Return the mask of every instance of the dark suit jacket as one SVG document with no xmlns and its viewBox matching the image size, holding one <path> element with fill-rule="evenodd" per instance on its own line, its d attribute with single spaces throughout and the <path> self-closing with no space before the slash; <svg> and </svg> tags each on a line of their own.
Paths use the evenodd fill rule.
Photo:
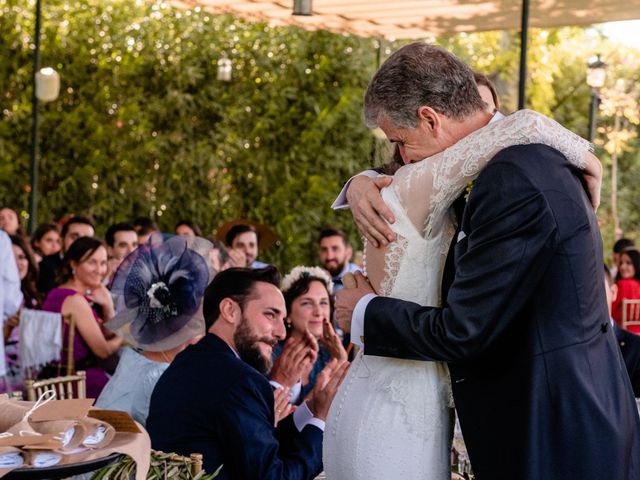
<svg viewBox="0 0 640 480">
<path fill-rule="evenodd" d="M 640 422 L 622 357 L 611 332 L 602 283 L 602 247 L 596 219 L 585 192 L 566 159 L 558 151 L 542 145 L 513 146 L 498 153 L 476 180 L 462 219 L 462 230 L 455 248 L 455 278 L 442 309 L 425 307 L 389 298 L 374 298 L 365 312 L 365 354 L 405 358 L 449 361 L 455 402 L 470 459 L 479 480 L 519 479 L 544 480 L 575 478 L 583 480 L 623 480 L 640 478 Z"/>
<path fill-rule="evenodd" d="M 640 335 L 638 335 L 623 329 L 614 324 L 614 331 L 624 359 L 635 397 L 640 397 Z"/>
<path fill-rule="evenodd" d="M 187 348 L 176 357 L 157 383 L 151 398 L 147 427 L 154 449 L 186 455 L 193 453 L 203 453 L 205 470 L 211 473 L 223 464 L 219 480 L 313 479 L 322 469 L 322 430 L 309 424 L 299 433 L 290 416 L 274 429 L 274 400 L 272 387 L 264 376 L 238 358 L 226 343 L 213 334 L 207 334 L 200 342 Z"/>
</svg>

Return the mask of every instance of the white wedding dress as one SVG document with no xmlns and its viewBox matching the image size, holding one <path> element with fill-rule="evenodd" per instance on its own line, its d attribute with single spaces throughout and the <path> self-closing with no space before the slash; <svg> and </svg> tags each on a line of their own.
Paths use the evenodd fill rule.
<svg viewBox="0 0 640 480">
<path fill-rule="evenodd" d="M 445 363 L 405 360 L 365 355 L 359 352 L 331 407 L 324 436 L 323 461 L 328 480 L 450 480 L 450 451 L 452 432 L 452 401 L 448 371 Z M 495 154 L 507 146 L 537 143 L 546 144 L 562 152 L 576 168 L 584 169 L 590 144 L 552 120 L 533 111 L 523 110 L 490 124 L 466 137 L 445 151 L 417 163 L 404 166 L 396 172 L 392 185 L 382 191 L 383 199 L 396 215 L 396 222 L 391 225 L 398 239 L 386 248 L 377 249 L 365 244 L 366 271 L 372 285 L 380 295 L 402 299 L 428 306 L 441 306 L 441 282 L 445 261 L 455 230 L 455 219 L 450 206 Z"/>
</svg>

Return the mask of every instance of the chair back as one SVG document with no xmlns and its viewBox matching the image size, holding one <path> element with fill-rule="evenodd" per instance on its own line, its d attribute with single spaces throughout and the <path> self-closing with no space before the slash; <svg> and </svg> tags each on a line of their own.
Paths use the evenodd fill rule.
<svg viewBox="0 0 640 480">
<path fill-rule="evenodd" d="M 27 396 L 27 400 L 32 401 L 36 401 L 45 391 L 54 391 L 56 394 L 56 399 L 86 399 L 86 373 L 83 371 L 78 371 L 77 374 L 58 377 L 42 380 L 37 380 L 27 379 L 25 382 Z"/>
<path fill-rule="evenodd" d="M 74 345 L 75 333 L 75 317 L 71 314 L 62 315 L 63 323 L 68 325 L 66 343 L 63 339 L 63 356 L 59 365 L 59 376 L 62 372 L 63 368 L 66 375 L 75 375 Z"/>
<path fill-rule="evenodd" d="M 640 327 L 640 299 L 622 299 L 622 328 L 626 329 L 636 326 Z"/>
</svg>

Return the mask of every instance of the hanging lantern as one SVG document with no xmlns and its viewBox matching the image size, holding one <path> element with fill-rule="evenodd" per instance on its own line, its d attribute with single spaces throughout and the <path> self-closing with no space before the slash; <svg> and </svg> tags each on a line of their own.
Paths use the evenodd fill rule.
<svg viewBox="0 0 640 480">
<path fill-rule="evenodd" d="M 306 16 L 310 16 L 313 14 L 312 9 L 312 0 L 294 0 L 294 4 L 293 15 Z"/>
<path fill-rule="evenodd" d="M 232 80 L 232 63 L 230 59 L 226 58 L 221 58 L 218 62 L 217 79 L 218 81 L 229 82 Z"/>
<path fill-rule="evenodd" d="M 44 67 L 37 72 L 35 80 L 36 82 L 36 96 L 40 101 L 47 102 L 53 101 L 58 97 L 60 88 L 60 76 L 52 67 Z"/>
</svg>

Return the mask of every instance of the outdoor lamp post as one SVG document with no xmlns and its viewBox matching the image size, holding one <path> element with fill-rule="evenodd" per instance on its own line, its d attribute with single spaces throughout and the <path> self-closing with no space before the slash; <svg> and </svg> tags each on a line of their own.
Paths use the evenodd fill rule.
<svg viewBox="0 0 640 480">
<path fill-rule="evenodd" d="M 30 164 L 29 218 L 28 228 L 31 235 L 34 232 L 37 225 L 37 206 L 38 184 L 39 137 L 38 134 L 39 124 L 38 102 L 50 102 L 58 98 L 60 87 L 60 76 L 53 68 L 47 67 L 37 70 L 40 61 L 38 48 L 34 65 L 34 80 L 32 100 L 32 140 Z"/>
<path fill-rule="evenodd" d="M 29 234 L 33 233 L 36 227 L 37 223 L 38 168 L 39 152 L 39 143 L 38 136 L 39 120 L 38 101 L 46 102 L 55 100 L 58 96 L 60 87 L 60 78 L 57 72 L 51 67 L 40 68 L 40 42 L 41 20 L 41 0 L 36 0 L 33 67 L 32 76 L 32 128 L 31 141 L 30 164 L 29 207 L 29 221 L 28 226 Z"/>
<path fill-rule="evenodd" d="M 595 133 L 595 126 L 598 107 L 600 102 L 599 91 L 604 85 L 606 77 L 606 64 L 601 59 L 599 54 L 597 56 L 589 61 L 587 71 L 587 83 L 591 88 L 591 97 L 589 121 L 588 140 L 592 143 Z"/>
<path fill-rule="evenodd" d="M 294 0 L 294 4 L 293 15 L 304 16 L 312 16 L 312 0 Z"/>
<path fill-rule="evenodd" d="M 221 58 L 218 62 L 217 79 L 218 81 L 229 82 L 232 80 L 232 63 L 230 59 L 226 58 Z"/>
</svg>

